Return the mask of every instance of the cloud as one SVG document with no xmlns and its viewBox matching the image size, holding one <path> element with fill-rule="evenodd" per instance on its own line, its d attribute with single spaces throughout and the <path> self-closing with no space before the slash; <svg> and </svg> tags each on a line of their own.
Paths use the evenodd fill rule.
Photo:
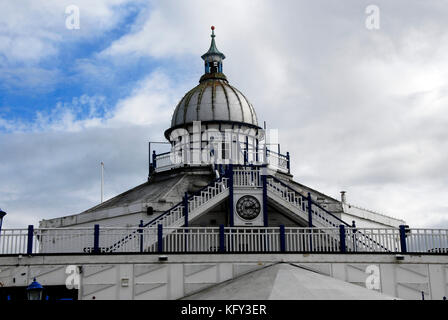
<svg viewBox="0 0 448 320">
<path fill-rule="evenodd" d="M 31 223 L 37 224 L 38 220 L 80 212 L 98 203 L 100 194 L 99 164 L 102 160 L 105 164 L 105 195 L 106 199 L 144 182 L 148 173 L 147 141 L 162 139 L 164 130 L 169 126 L 169 118 L 176 94 L 168 77 L 160 71 L 156 72 L 141 80 L 131 94 L 113 106 L 109 106 L 104 96 L 82 96 L 73 98 L 70 103 L 58 103 L 49 113 L 38 113 L 34 122 L 30 125 L 20 121 L 8 121 L 0 118 L 0 128 L 7 132 L 0 134 L 0 149 L 2 153 L 2 160 L 0 164 L 0 175 L 2 182 L 0 190 L 2 208 L 9 213 L 4 226 L 11 227 L 24 226 Z"/>
<path fill-rule="evenodd" d="M 40 1 L 26 0 L 21 2 L 9 1 L 1 1 L 0 10 L 2 18 L 0 32 L 0 83 L 3 88 L 17 87 L 48 90 L 56 76 L 61 76 L 55 69 L 55 63 L 60 57 L 61 51 L 66 55 L 76 50 L 75 44 L 95 39 L 103 36 L 123 22 L 129 14 L 136 10 L 144 2 L 140 0 L 98 0 L 94 1 L 84 0 L 56 0 Z M 78 7 L 80 12 L 80 30 L 67 30 L 65 22 L 68 15 L 65 11 L 70 4 Z"/>
<path fill-rule="evenodd" d="M 417 1 L 377 1 L 381 14 L 381 30 L 369 31 L 364 26 L 366 1 L 348 1 L 343 5 L 322 1 L 286 1 L 281 4 L 271 1 L 231 1 L 210 3 L 205 1 L 166 1 L 140 5 L 137 17 L 124 33 L 90 58 L 76 60 L 75 69 L 91 77 L 92 86 L 105 73 L 112 77 L 113 66 L 130 64 L 134 61 L 150 61 L 157 66 L 150 76 L 141 78 L 126 97 L 110 105 L 101 93 L 86 96 L 94 105 L 93 112 L 80 119 L 73 102 L 61 105 L 57 112 L 42 115 L 27 133 L 26 124 L 0 118 L 0 125 L 11 132 L 1 136 L 1 148 L 9 148 L 0 177 L 8 176 L 11 187 L 0 192 L 19 216 L 30 215 L 24 202 L 15 210 L 20 198 L 35 193 L 36 209 L 41 218 L 76 213 L 99 199 L 98 163 L 103 159 L 111 175 L 109 196 L 131 187 L 146 178 L 146 143 L 149 137 L 161 139 L 177 102 L 187 90 L 195 85 L 204 70 L 199 56 L 209 48 L 209 25 L 216 25 L 217 47 L 226 54 L 224 71 L 231 83 L 241 90 L 255 106 L 260 121 L 267 118 L 268 128 L 278 128 L 283 151 L 291 151 L 293 173 L 296 180 L 337 198 L 340 190 L 347 190 L 348 202 L 404 219 L 413 227 L 448 227 L 443 200 L 448 191 L 446 165 L 448 158 L 447 69 L 447 8 L 436 2 L 422 4 Z M 99 2 L 83 30 L 85 38 L 98 21 L 103 21 L 97 35 L 120 24 L 124 15 L 117 8 L 126 2 Z M 40 32 L 43 46 L 52 45 L 49 56 L 61 51 L 57 44 L 70 34 L 65 31 Z M 59 156 L 50 159 L 38 151 L 33 163 L 42 163 L 41 174 L 22 158 L 33 146 Z M 25 190 L 25 186 L 46 179 L 48 195 L 67 187 L 66 192 L 56 193 L 54 205 L 38 188 Z M 16 59 L 35 61 L 23 55 L 0 55 L 0 62 Z M 12 30 L 26 37 L 30 32 L 8 20 Z M 13 172 L 35 172 L 26 179 L 7 174 Z M 33 50 L 41 62 L 45 57 L 36 43 Z M 44 30 L 55 30 L 53 17 Z M 50 11 L 59 10 L 59 5 L 50 5 Z M 8 83 L 17 88 L 10 75 Z M 77 181 L 71 186 L 65 185 L 67 181 Z"/>
</svg>

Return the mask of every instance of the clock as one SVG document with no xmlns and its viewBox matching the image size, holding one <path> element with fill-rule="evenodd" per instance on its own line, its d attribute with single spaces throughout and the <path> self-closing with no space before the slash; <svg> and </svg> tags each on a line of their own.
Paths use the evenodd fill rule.
<svg viewBox="0 0 448 320">
<path fill-rule="evenodd" d="M 237 203 L 236 204 L 236 210 L 238 215 L 242 218 L 246 220 L 252 220 L 254 219 L 260 214 L 261 210 L 261 206 L 259 201 L 256 197 L 249 195 L 245 195 L 238 199 Z"/>
</svg>

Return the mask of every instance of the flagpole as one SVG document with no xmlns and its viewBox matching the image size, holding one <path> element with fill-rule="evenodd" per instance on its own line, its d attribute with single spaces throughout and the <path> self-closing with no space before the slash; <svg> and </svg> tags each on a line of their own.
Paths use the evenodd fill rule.
<svg viewBox="0 0 448 320">
<path fill-rule="evenodd" d="M 104 164 L 105 163 L 101 162 L 101 203 L 103 203 L 103 197 L 104 181 Z"/>
</svg>

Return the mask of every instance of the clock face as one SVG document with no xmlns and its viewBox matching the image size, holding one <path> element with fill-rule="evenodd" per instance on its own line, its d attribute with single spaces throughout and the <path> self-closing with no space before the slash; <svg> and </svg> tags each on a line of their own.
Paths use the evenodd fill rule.
<svg viewBox="0 0 448 320">
<path fill-rule="evenodd" d="M 237 201 L 236 206 L 236 210 L 238 215 L 242 218 L 247 220 L 251 220 L 255 218 L 260 214 L 261 208 L 261 207 L 260 203 L 256 197 L 249 195 L 247 195 L 242 197 Z"/>
</svg>

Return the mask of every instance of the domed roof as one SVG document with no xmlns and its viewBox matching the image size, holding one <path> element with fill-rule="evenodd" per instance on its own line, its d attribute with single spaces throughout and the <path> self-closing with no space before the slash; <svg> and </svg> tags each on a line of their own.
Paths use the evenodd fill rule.
<svg viewBox="0 0 448 320">
<path fill-rule="evenodd" d="M 226 56 L 217 49 L 215 41 L 214 27 L 212 27 L 211 43 L 210 48 L 202 57 L 204 61 L 205 73 L 201 78 L 198 85 L 184 95 L 176 107 L 172 117 L 171 126 L 165 133 L 166 137 L 175 127 L 182 127 L 191 124 L 195 121 L 219 123 L 234 123 L 259 128 L 256 114 L 252 105 L 244 95 L 237 89 L 229 84 L 227 78 L 222 72 L 222 61 Z"/>
<path fill-rule="evenodd" d="M 247 124 L 258 127 L 257 117 L 254 109 L 252 105 L 248 100 L 239 90 L 232 86 L 223 78 L 214 77 L 200 82 L 200 84 L 185 94 L 177 106 L 172 117 L 171 127 L 183 125 L 197 121 L 203 122 L 208 121 L 238 122 Z"/>
</svg>

